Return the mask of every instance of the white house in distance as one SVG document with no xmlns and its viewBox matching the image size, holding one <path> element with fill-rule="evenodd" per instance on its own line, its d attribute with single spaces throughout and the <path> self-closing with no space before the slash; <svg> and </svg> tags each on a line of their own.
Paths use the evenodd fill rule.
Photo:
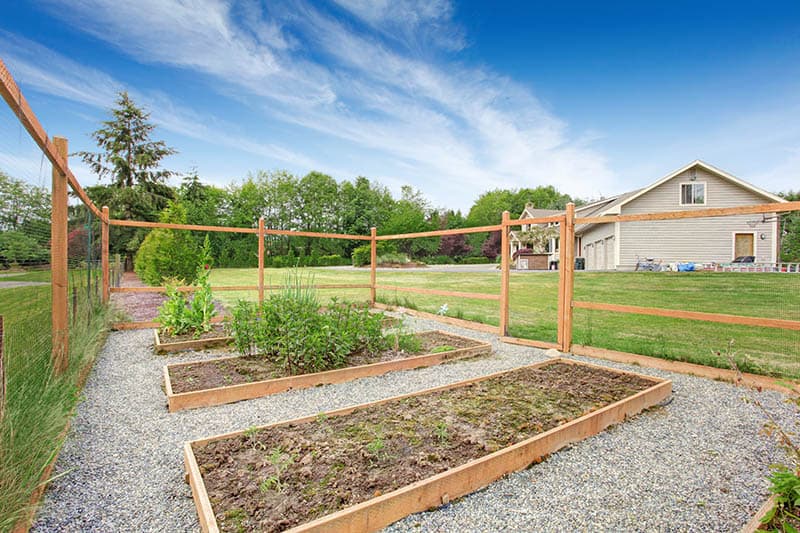
<svg viewBox="0 0 800 533">
<path fill-rule="evenodd" d="M 584 258 L 586 270 L 633 270 L 638 259 L 652 258 L 665 264 L 687 262 L 703 264 L 714 263 L 727 263 L 740 256 L 754 256 L 757 263 L 777 263 L 780 243 L 779 217 L 775 213 L 763 215 L 739 215 L 720 217 L 579 225 L 576 228 L 575 256 Z M 601 200 L 576 208 L 576 217 L 662 212 L 739 206 L 787 201 L 704 162 L 696 160 L 644 188 Z M 551 244 L 551 259 L 557 259 L 556 241 Z M 541 210 L 534 210 L 537 216 L 545 216 Z M 512 254 L 515 247 L 512 238 Z"/>
</svg>

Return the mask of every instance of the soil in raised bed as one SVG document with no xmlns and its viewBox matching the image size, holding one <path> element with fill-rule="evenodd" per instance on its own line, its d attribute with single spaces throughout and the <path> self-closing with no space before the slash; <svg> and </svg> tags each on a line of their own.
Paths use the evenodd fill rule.
<svg viewBox="0 0 800 533">
<path fill-rule="evenodd" d="M 378 496 L 455 467 L 531 437 L 652 386 L 655 382 L 636 376 L 585 366 L 556 363 L 536 369 L 525 368 L 455 389 L 426 394 L 364 408 L 338 418 L 321 415 L 313 422 L 248 431 L 240 435 L 193 448 L 218 524 L 223 531 L 282 531 Z"/>
<path fill-rule="evenodd" d="M 223 324 L 212 324 L 210 332 L 204 332 L 197 336 L 192 333 L 177 335 L 168 335 L 162 332 L 159 332 L 159 340 L 161 344 L 177 343 L 187 341 L 211 339 L 216 338 L 228 337 L 229 335 Z"/>
<path fill-rule="evenodd" d="M 193 364 L 169 368 L 170 380 L 173 393 L 180 393 L 286 377 L 291 375 L 281 367 L 262 357 L 256 356 L 234 357 L 213 361 L 203 361 Z M 400 359 L 428 353 L 438 348 L 444 347 L 458 349 L 477 345 L 476 341 L 437 332 L 428 332 L 416 335 L 421 341 L 421 349 L 412 353 L 391 349 L 375 354 L 353 354 L 348 360 L 348 367 L 363 365 Z"/>
</svg>

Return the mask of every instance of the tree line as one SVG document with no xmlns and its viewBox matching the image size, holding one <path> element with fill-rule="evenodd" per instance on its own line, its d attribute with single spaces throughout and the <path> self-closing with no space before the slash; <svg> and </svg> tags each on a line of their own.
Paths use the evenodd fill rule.
<svg viewBox="0 0 800 533">
<path fill-rule="evenodd" d="M 122 92 L 118 98 L 110 116 L 92 136 L 99 151 L 71 154 L 80 158 L 100 177 L 101 183 L 85 189 L 96 206 L 108 205 L 111 218 L 236 227 L 256 227 L 259 217 L 264 217 L 266 227 L 273 229 L 368 235 L 372 226 L 382 235 L 397 234 L 498 224 L 505 209 L 518 216 L 529 202 L 539 209 L 564 209 L 568 201 L 582 202 L 550 186 L 486 191 L 478 197 L 467 213 L 431 205 L 420 191 L 405 185 L 397 198 L 379 182 L 362 176 L 342 182 L 316 170 L 301 177 L 286 171 L 257 171 L 223 188 L 204 183 L 196 169 L 185 174 L 177 187 L 169 184 L 178 174 L 163 167 L 163 159 L 177 152 L 162 141 L 152 139 L 155 127 L 149 120 L 149 115 Z M 0 172 L 0 267 L 15 264 L 33 264 L 49 260 L 49 190 L 31 185 Z M 381 242 L 381 253 L 398 253 L 428 262 L 470 262 L 493 261 L 500 252 L 500 232 Z M 184 256 L 184 262 L 190 262 L 201 247 L 206 232 L 151 231 L 143 228 L 112 227 L 110 251 L 124 256 L 129 270 L 144 243 L 149 267 L 157 269 L 163 255 Z M 362 241 L 276 236 L 268 236 L 266 264 L 271 266 L 347 264 Z M 252 234 L 213 233 L 209 233 L 212 254 L 218 267 L 251 267 L 257 265 L 257 241 Z M 70 254 L 86 258 L 89 239 L 88 213 L 79 205 L 71 206 Z M 796 213 L 785 215 L 781 260 L 800 261 L 800 216 Z M 798 199 L 798 193 L 791 192 L 781 195 L 788 199 Z"/>
</svg>

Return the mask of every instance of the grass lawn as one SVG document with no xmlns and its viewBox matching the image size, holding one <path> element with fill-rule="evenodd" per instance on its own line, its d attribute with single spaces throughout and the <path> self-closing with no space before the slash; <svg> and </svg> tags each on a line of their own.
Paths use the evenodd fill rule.
<svg viewBox="0 0 800 533">
<path fill-rule="evenodd" d="M 44 468 L 61 446 L 62 433 L 74 407 L 79 399 L 78 383 L 81 372 L 95 357 L 106 332 L 107 312 L 101 307 L 88 301 L 83 290 L 78 291 L 76 316 L 70 322 L 69 368 L 60 376 L 52 375 L 51 352 L 51 290 L 49 285 L 34 286 L 0 289 L 0 312 L 4 317 L 4 342 L 7 385 L 6 414 L 0 428 L 0 531 L 9 531 L 16 521 L 26 512 L 31 495 L 39 483 Z M 37 272 L 24 275 L 26 281 L 47 281 L 49 273 Z M 83 276 L 77 274 L 71 278 L 80 289 L 84 288 Z M 20 279 L 16 276 L 1 279 Z"/>
<path fill-rule="evenodd" d="M 716 366 L 726 366 L 725 361 L 714 354 L 733 340 L 743 370 L 800 379 L 800 332 L 576 309 L 573 336 L 575 343 Z M 787 319 L 800 321 L 800 276 L 750 273 L 604 273 L 576 272 L 575 300 Z M 511 274 L 510 334 L 519 337 L 555 342 L 558 275 L 554 272 Z M 398 270 L 377 272 L 379 284 L 499 294 L 500 272 L 435 272 Z M 393 291 L 377 291 L 380 302 L 435 312 L 444 304 L 448 305 L 447 315 L 493 325 L 498 325 L 499 309 L 496 301 L 448 298 Z M 310 268 L 305 270 L 318 283 L 369 283 L 369 270 L 348 270 Z M 212 274 L 212 285 L 256 285 L 257 269 L 216 269 Z M 323 301 L 335 296 L 341 300 L 362 301 L 368 299 L 368 289 L 331 289 L 320 291 Z M 218 292 L 215 296 L 228 305 L 240 298 L 255 299 L 255 292 Z M 279 269 L 266 269 L 265 283 L 280 284 L 286 271 Z"/>
</svg>

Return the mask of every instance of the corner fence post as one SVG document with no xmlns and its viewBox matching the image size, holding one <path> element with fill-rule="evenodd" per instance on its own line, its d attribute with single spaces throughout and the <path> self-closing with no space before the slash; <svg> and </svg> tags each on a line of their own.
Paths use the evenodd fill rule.
<svg viewBox="0 0 800 533">
<path fill-rule="evenodd" d="M 509 289 L 510 267 L 509 227 L 510 215 L 508 211 L 502 212 L 501 235 L 501 279 L 500 302 L 499 327 L 499 336 L 506 336 L 508 332 L 509 312 Z"/>
<path fill-rule="evenodd" d="M 559 263 L 558 272 L 559 278 L 557 308 L 557 343 L 561 352 L 566 351 L 564 343 L 565 304 L 564 298 L 566 282 L 566 252 L 569 247 L 566 232 L 566 216 L 565 214 L 559 222 Z"/>
<path fill-rule="evenodd" d="M 0 315 L 0 423 L 2 423 L 5 413 L 6 385 L 6 381 L 4 359 L 4 343 L 5 339 L 4 334 L 4 319 L 3 315 Z"/>
<path fill-rule="evenodd" d="M 376 241 L 377 231 L 376 227 L 371 227 L 370 256 L 370 264 L 371 268 L 370 273 L 370 306 L 373 307 L 376 302 L 376 280 L 377 246 L 377 239 Z"/>
<path fill-rule="evenodd" d="M 109 297 L 109 284 L 110 280 L 109 261 L 109 209 L 106 205 L 102 207 L 101 228 L 101 260 L 102 282 L 102 301 L 104 304 L 108 303 Z"/>
<path fill-rule="evenodd" d="M 264 263 L 265 231 L 264 218 L 260 216 L 258 224 L 258 298 L 259 306 L 263 304 L 264 298 Z"/>
<path fill-rule="evenodd" d="M 51 315 L 52 327 L 52 361 L 56 374 L 62 374 L 68 366 L 69 331 L 68 326 L 69 319 L 68 272 L 68 188 L 67 176 L 57 165 L 53 165 L 52 174 L 51 250 L 51 275 L 52 309 Z M 66 138 L 56 137 L 52 140 L 62 160 L 66 163 L 68 151 L 68 142 Z"/>
<path fill-rule="evenodd" d="M 563 337 L 563 347 L 562 351 L 567 352 L 571 351 L 573 330 L 573 305 L 575 261 L 575 203 L 568 203 L 566 207 L 565 230 L 565 242 L 561 245 L 566 247 L 565 251 L 564 286 L 563 308 L 564 312 Z"/>
</svg>

